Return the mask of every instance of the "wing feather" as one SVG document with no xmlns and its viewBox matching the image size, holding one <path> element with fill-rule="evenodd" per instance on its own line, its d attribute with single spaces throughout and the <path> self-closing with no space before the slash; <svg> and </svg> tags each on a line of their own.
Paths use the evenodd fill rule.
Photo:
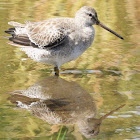
<svg viewBox="0 0 140 140">
<path fill-rule="evenodd" d="M 48 47 L 52 47 L 62 43 L 67 35 L 64 28 L 59 25 L 58 27 L 57 23 L 56 25 L 54 21 L 50 22 L 51 21 L 44 21 L 46 22 L 42 21 L 44 22 L 38 22 L 34 23 L 30 22 L 27 22 L 26 25 L 27 34 L 29 38 L 31 41 L 32 42 L 36 45 L 39 45 L 37 46 L 41 48 Z"/>
</svg>

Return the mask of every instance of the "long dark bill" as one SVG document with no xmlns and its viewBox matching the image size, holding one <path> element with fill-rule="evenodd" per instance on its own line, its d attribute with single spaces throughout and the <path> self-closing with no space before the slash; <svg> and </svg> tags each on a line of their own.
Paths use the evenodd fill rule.
<svg viewBox="0 0 140 140">
<path fill-rule="evenodd" d="M 121 39 L 125 39 L 119 35 L 115 32 L 107 27 L 103 24 L 99 22 L 98 25 L 103 28 L 115 35 Z"/>
<path fill-rule="evenodd" d="M 111 111 L 107 114 L 106 114 L 100 118 L 100 122 L 101 121 L 105 119 L 110 115 L 112 115 L 112 114 L 120 109 L 126 105 L 124 104 L 115 109 Z"/>
</svg>

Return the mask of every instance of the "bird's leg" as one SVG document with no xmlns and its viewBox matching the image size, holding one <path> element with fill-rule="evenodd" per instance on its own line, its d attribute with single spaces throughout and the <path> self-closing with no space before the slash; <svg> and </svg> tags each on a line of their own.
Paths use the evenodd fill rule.
<svg viewBox="0 0 140 140">
<path fill-rule="evenodd" d="M 55 67 L 54 68 L 55 76 L 59 76 L 59 70 L 57 66 Z"/>
</svg>

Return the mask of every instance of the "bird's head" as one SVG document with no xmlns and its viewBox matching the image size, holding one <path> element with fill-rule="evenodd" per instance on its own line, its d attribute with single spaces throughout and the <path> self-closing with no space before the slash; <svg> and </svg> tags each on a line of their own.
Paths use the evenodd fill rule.
<svg viewBox="0 0 140 140">
<path fill-rule="evenodd" d="M 123 39 L 123 37 L 122 37 L 115 32 L 109 28 L 107 27 L 99 21 L 96 10 L 94 8 L 86 6 L 85 6 L 81 8 L 76 12 L 75 18 L 77 22 L 78 20 L 78 23 L 86 26 L 98 25 L 103 28 L 115 35 L 121 39 Z"/>
</svg>

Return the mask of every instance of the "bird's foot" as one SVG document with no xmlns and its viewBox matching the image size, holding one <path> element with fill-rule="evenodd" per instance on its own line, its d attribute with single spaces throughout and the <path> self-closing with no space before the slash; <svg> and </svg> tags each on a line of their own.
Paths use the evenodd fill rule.
<svg viewBox="0 0 140 140">
<path fill-rule="evenodd" d="M 54 67 L 55 76 L 59 76 L 59 71 L 58 67 Z"/>
</svg>

